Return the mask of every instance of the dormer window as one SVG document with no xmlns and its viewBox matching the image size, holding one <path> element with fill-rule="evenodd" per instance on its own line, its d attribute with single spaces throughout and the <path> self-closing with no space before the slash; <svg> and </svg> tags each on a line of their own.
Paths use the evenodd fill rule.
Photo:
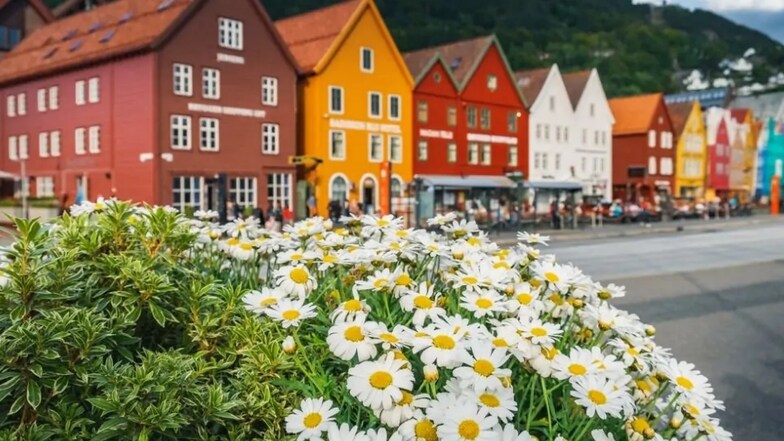
<svg viewBox="0 0 784 441">
<path fill-rule="evenodd" d="M 361 72 L 372 73 L 374 69 L 374 54 L 372 49 L 363 47 L 361 50 Z"/>
<path fill-rule="evenodd" d="M 491 74 L 492 75 L 488 75 L 487 80 L 487 88 L 491 91 L 495 91 L 497 88 L 497 78 L 496 76 Z"/>
<path fill-rule="evenodd" d="M 237 50 L 243 50 L 243 23 L 240 21 L 221 17 L 219 20 L 219 46 L 225 48 Z"/>
<path fill-rule="evenodd" d="M 555 98 L 554 96 L 550 96 L 549 99 L 549 107 L 551 111 L 554 111 L 555 109 Z"/>
</svg>

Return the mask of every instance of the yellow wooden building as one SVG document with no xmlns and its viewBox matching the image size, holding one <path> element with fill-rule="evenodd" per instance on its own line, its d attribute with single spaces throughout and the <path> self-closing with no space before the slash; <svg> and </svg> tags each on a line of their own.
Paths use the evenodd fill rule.
<svg viewBox="0 0 784 441">
<path fill-rule="evenodd" d="M 755 179 L 757 152 L 757 132 L 754 128 L 754 118 L 752 110 L 747 108 L 737 108 L 730 111 L 734 130 L 733 149 L 733 156 L 731 160 L 731 168 L 730 181 L 732 193 L 738 197 L 740 202 L 744 203 L 750 200 L 755 189 Z"/>
<path fill-rule="evenodd" d="M 668 104 L 667 108 L 677 137 L 676 154 L 675 190 L 674 195 L 681 198 L 700 199 L 705 196 L 705 189 L 707 162 L 707 146 L 706 129 L 700 103 L 696 102 Z"/>
<path fill-rule="evenodd" d="M 356 201 L 367 212 L 375 212 L 385 205 L 391 191 L 393 196 L 400 194 L 412 180 L 412 164 L 410 140 L 412 127 L 411 102 L 413 80 L 373 0 L 352 0 L 278 21 L 276 27 L 304 72 L 300 80 L 298 109 L 300 154 L 322 161 L 307 160 L 299 177 L 307 183 L 307 192 L 315 197 L 318 215 L 327 216 L 329 201 Z M 381 169 L 391 164 L 391 174 Z"/>
</svg>

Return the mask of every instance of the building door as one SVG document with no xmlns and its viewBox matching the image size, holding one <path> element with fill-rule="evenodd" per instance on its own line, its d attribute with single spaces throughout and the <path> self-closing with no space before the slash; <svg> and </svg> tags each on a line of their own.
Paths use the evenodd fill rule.
<svg viewBox="0 0 784 441">
<path fill-rule="evenodd" d="M 362 199 L 363 209 L 364 213 L 369 214 L 375 213 L 376 205 L 375 195 L 376 191 L 376 184 L 374 180 L 368 177 L 363 180 L 362 186 Z"/>
<path fill-rule="evenodd" d="M 218 187 L 219 183 L 217 179 L 205 179 L 204 192 L 204 196 L 205 208 L 208 210 L 218 210 Z"/>
</svg>

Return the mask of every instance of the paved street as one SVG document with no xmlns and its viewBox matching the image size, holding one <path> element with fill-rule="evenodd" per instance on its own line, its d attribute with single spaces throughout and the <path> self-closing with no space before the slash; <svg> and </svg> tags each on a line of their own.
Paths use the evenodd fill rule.
<svg viewBox="0 0 784 441">
<path fill-rule="evenodd" d="M 784 414 L 784 228 L 780 223 L 752 228 L 729 229 L 720 232 L 636 237 L 597 242 L 565 243 L 551 247 L 561 261 L 572 261 L 597 279 L 624 284 L 628 289 L 628 297 L 616 301 L 617 305 L 640 315 L 642 319 L 658 327 L 658 343 L 672 348 L 676 357 L 693 362 L 711 381 L 718 396 L 725 400 L 729 411 L 721 416 L 725 426 L 734 433 L 735 439 L 745 441 L 780 441 L 781 433 L 774 423 Z"/>
</svg>

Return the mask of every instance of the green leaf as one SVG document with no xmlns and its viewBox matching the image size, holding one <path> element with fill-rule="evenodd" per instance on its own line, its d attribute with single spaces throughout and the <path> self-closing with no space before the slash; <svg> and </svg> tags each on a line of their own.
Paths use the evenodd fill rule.
<svg viewBox="0 0 784 441">
<path fill-rule="evenodd" d="M 0 386 L 0 402 L 2 402 L 16 387 L 20 380 L 20 378 L 17 374 L 17 376 L 11 377 L 1 385 Z"/>
<path fill-rule="evenodd" d="M 113 411 L 117 408 L 114 403 L 104 398 L 89 398 L 88 400 L 92 405 L 105 412 Z"/>
<path fill-rule="evenodd" d="M 20 395 L 14 402 L 9 410 L 9 415 L 12 415 L 16 413 L 21 409 L 25 402 L 25 397 Z"/>
<path fill-rule="evenodd" d="M 127 421 L 122 418 L 118 417 L 114 417 L 104 422 L 99 429 L 97 433 L 114 432 L 124 429 L 127 425 Z"/>
<path fill-rule="evenodd" d="M 27 401 L 33 409 L 37 409 L 40 404 L 41 400 L 41 392 L 40 387 L 37 382 L 33 381 L 29 381 L 27 384 L 27 388 L 26 395 Z"/>
<path fill-rule="evenodd" d="M 153 317 L 158 324 L 164 328 L 166 319 L 165 316 L 164 311 L 153 302 L 149 302 L 148 305 Z"/>
<path fill-rule="evenodd" d="M 43 374 L 43 370 L 41 365 L 36 363 L 34 363 L 30 366 L 30 370 L 36 377 L 41 378 Z"/>
</svg>

